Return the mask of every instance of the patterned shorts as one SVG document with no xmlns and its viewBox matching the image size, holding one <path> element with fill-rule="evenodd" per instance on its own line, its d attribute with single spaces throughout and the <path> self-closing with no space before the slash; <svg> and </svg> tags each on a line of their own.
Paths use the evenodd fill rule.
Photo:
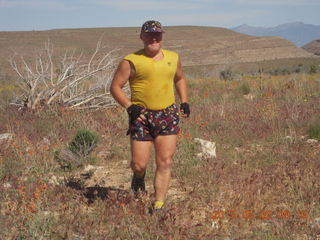
<svg viewBox="0 0 320 240">
<path fill-rule="evenodd" d="M 128 132 L 133 140 L 142 141 L 151 141 L 159 135 L 177 135 L 179 131 L 179 127 L 178 125 L 180 120 L 178 107 L 174 104 L 162 110 L 150 110 L 148 109 L 143 113 L 146 118 L 147 123 L 139 122 L 137 121 L 133 124 L 129 122 L 129 128 Z"/>
</svg>

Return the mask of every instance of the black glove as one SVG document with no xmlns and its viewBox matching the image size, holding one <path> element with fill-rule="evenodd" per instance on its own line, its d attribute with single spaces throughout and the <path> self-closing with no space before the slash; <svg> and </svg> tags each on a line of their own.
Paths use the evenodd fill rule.
<svg viewBox="0 0 320 240">
<path fill-rule="evenodd" d="M 180 106 L 180 111 L 184 112 L 182 113 L 188 116 L 186 117 L 189 117 L 190 113 L 190 108 L 188 103 L 184 102 L 185 103 L 181 103 Z"/>
<path fill-rule="evenodd" d="M 133 104 L 127 108 L 127 112 L 129 116 L 129 121 L 132 123 L 134 123 L 139 116 L 140 116 L 141 112 L 143 109 L 144 108 L 135 104 Z"/>
</svg>

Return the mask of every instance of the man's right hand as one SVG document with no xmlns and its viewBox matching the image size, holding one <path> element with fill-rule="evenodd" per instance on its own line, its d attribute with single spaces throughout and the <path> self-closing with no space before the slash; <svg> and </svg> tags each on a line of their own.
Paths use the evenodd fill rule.
<svg viewBox="0 0 320 240">
<path fill-rule="evenodd" d="M 143 121 L 146 119 L 142 119 L 145 117 L 143 116 L 139 116 L 144 112 L 144 108 L 135 104 L 130 105 L 127 109 L 127 112 L 129 116 L 129 120 L 132 124 L 133 123 L 137 120 Z"/>
</svg>

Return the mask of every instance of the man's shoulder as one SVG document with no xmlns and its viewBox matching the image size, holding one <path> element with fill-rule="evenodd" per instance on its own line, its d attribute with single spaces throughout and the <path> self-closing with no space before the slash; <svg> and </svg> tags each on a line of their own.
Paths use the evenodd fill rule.
<svg viewBox="0 0 320 240">
<path fill-rule="evenodd" d="M 178 53 L 174 51 L 165 49 L 162 49 L 163 52 L 171 55 L 178 56 Z"/>
<path fill-rule="evenodd" d="M 128 59 L 140 56 L 144 56 L 144 52 L 143 49 L 141 49 L 133 53 L 129 54 L 124 57 L 125 60 Z"/>
</svg>

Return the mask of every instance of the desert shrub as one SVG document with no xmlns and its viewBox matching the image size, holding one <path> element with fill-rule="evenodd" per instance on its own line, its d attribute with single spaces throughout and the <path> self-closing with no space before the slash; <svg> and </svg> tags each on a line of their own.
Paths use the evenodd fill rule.
<svg viewBox="0 0 320 240">
<path fill-rule="evenodd" d="M 68 145 L 68 149 L 74 153 L 80 156 L 80 157 L 84 157 L 88 155 L 94 148 L 97 144 L 99 139 L 97 134 L 88 130 L 84 129 L 80 129 Z"/>
<path fill-rule="evenodd" d="M 298 64 L 298 66 L 294 69 L 294 73 L 301 73 L 303 70 L 303 64 Z"/>
<path fill-rule="evenodd" d="M 301 68 L 300 67 L 296 67 L 298 68 L 295 68 L 294 73 L 300 73 L 301 72 Z"/>
<path fill-rule="evenodd" d="M 315 65 L 311 65 L 310 68 L 309 73 L 312 74 L 318 73 L 317 72 L 317 67 Z"/>
<path fill-rule="evenodd" d="M 233 71 L 229 68 L 220 72 L 220 78 L 224 80 L 233 80 L 234 76 L 234 75 Z"/>
<path fill-rule="evenodd" d="M 294 69 L 280 68 L 274 69 L 269 71 L 268 73 L 271 75 L 277 76 L 280 75 L 288 75 L 292 73 L 296 73 L 301 72 L 301 67 L 300 69 L 299 67 Z"/>
<path fill-rule="evenodd" d="M 320 140 L 320 119 L 311 123 L 308 129 L 308 136 L 313 139 Z"/>
<path fill-rule="evenodd" d="M 285 68 L 281 70 L 281 74 L 284 75 L 288 75 L 292 72 L 291 71 Z"/>
<path fill-rule="evenodd" d="M 95 162 L 95 158 L 88 157 L 89 154 L 94 148 L 97 144 L 99 139 L 97 134 L 88 130 L 84 129 L 80 129 L 73 138 L 68 144 L 66 149 L 56 150 L 54 153 L 54 160 L 59 164 L 62 169 L 71 171 L 72 170 L 82 166 L 86 164 L 91 164 Z"/>
<path fill-rule="evenodd" d="M 245 82 L 241 84 L 238 89 L 241 94 L 245 95 L 249 94 L 251 90 L 249 84 L 246 82 Z"/>
</svg>

